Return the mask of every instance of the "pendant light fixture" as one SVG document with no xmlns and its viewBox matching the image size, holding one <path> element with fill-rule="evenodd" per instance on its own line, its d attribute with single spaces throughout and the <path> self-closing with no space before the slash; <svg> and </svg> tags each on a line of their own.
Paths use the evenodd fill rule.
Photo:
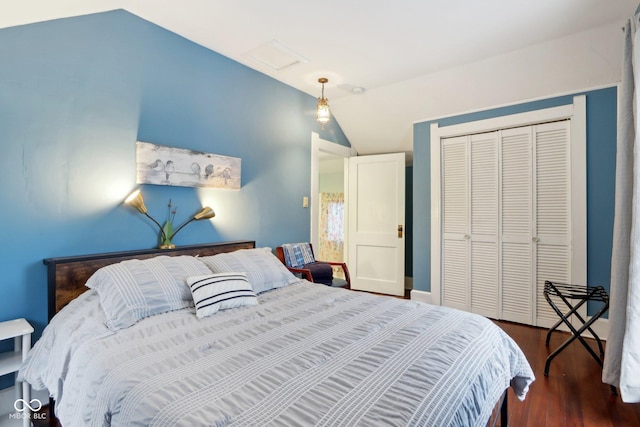
<svg viewBox="0 0 640 427">
<path fill-rule="evenodd" d="M 322 77 L 318 79 L 318 82 L 322 84 L 322 94 L 318 101 L 316 115 L 316 120 L 322 124 L 322 130 L 324 130 L 325 124 L 329 122 L 331 115 L 329 106 L 328 101 L 324 96 L 324 84 L 328 82 L 327 78 Z"/>
</svg>

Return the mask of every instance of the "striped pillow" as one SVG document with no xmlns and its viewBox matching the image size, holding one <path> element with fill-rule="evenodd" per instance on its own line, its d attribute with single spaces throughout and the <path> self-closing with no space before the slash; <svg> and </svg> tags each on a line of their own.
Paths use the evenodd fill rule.
<svg viewBox="0 0 640 427">
<path fill-rule="evenodd" d="M 258 305 L 257 297 L 250 284 L 245 273 L 226 273 L 212 274 L 190 277 L 186 280 L 192 294 L 196 309 L 197 318 L 203 318 L 214 314 L 220 310 L 223 310 L 245 306 Z"/>
<path fill-rule="evenodd" d="M 99 295 L 101 305 L 106 316 L 106 326 L 115 331 L 129 327 L 144 318 L 156 314 L 193 306 L 193 301 L 186 280 L 190 276 L 206 274 L 211 271 L 197 258 L 189 256 L 182 256 L 170 257 L 165 255 L 143 260 L 127 260 L 101 268 L 88 279 L 86 286 L 97 291 Z"/>
</svg>

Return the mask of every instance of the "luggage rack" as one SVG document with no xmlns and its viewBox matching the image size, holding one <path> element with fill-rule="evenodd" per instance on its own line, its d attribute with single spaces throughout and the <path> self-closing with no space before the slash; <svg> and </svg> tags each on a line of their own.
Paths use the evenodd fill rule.
<svg viewBox="0 0 640 427">
<path fill-rule="evenodd" d="M 601 367 L 603 366 L 604 352 L 604 348 L 601 339 L 590 326 L 605 313 L 609 307 L 609 296 L 605 289 L 601 286 L 596 286 L 576 285 L 547 281 L 545 281 L 543 294 L 551 307 L 561 319 L 549 329 L 546 338 L 546 346 L 549 346 L 551 334 L 563 323 L 568 327 L 573 335 L 548 356 L 545 366 L 544 375 L 548 376 L 551 361 L 563 350 L 577 338 Z M 603 303 L 600 309 L 587 321 L 578 313 L 578 309 L 589 301 L 597 301 Z M 599 351 L 599 357 L 582 336 L 585 331 L 589 331 L 597 343 Z M 562 312 L 551 298 L 551 296 L 558 296 L 570 310 L 565 313 Z M 569 320 L 570 315 L 574 315 L 583 325 L 577 330 Z M 616 389 L 612 386 L 612 392 L 616 395 Z"/>
</svg>

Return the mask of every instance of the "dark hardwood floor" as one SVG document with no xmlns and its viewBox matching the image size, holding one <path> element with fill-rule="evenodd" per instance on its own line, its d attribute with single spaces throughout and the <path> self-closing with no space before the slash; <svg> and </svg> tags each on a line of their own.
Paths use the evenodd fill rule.
<svg viewBox="0 0 640 427">
<path fill-rule="evenodd" d="M 552 427 L 592 427 L 627 427 L 640 426 L 640 404 L 624 404 L 619 397 L 612 394 L 609 386 L 601 382 L 601 368 L 582 345 L 578 341 L 574 341 L 551 362 L 548 376 L 544 377 L 544 368 L 547 356 L 569 337 L 569 333 L 553 332 L 549 348 L 545 347 L 546 329 L 537 328 L 506 322 L 496 321 L 497 325 L 507 332 L 521 347 L 534 371 L 536 378 L 524 402 L 520 402 L 510 390 L 509 395 L 509 425 L 515 427 L 531 427 L 535 426 Z M 597 352 L 595 340 L 587 340 Z"/>
</svg>

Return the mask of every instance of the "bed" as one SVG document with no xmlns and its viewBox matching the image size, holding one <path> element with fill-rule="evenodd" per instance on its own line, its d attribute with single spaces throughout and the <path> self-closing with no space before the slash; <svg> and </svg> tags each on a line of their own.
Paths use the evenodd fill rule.
<svg viewBox="0 0 640 427">
<path fill-rule="evenodd" d="M 252 240 L 185 247 L 168 251 L 153 250 L 47 259 L 51 321 L 23 364 L 18 376 L 37 389 L 47 389 L 55 403 L 56 415 L 63 426 L 310 426 L 485 426 L 508 387 L 522 400 L 535 376 L 519 347 L 487 318 L 460 311 L 411 301 L 328 287 L 298 279 L 286 270 L 268 248 L 256 248 Z M 184 286 L 168 302 L 176 284 Z M 213 293 L 200 296 L 201 288 Z"/>
</svg>

